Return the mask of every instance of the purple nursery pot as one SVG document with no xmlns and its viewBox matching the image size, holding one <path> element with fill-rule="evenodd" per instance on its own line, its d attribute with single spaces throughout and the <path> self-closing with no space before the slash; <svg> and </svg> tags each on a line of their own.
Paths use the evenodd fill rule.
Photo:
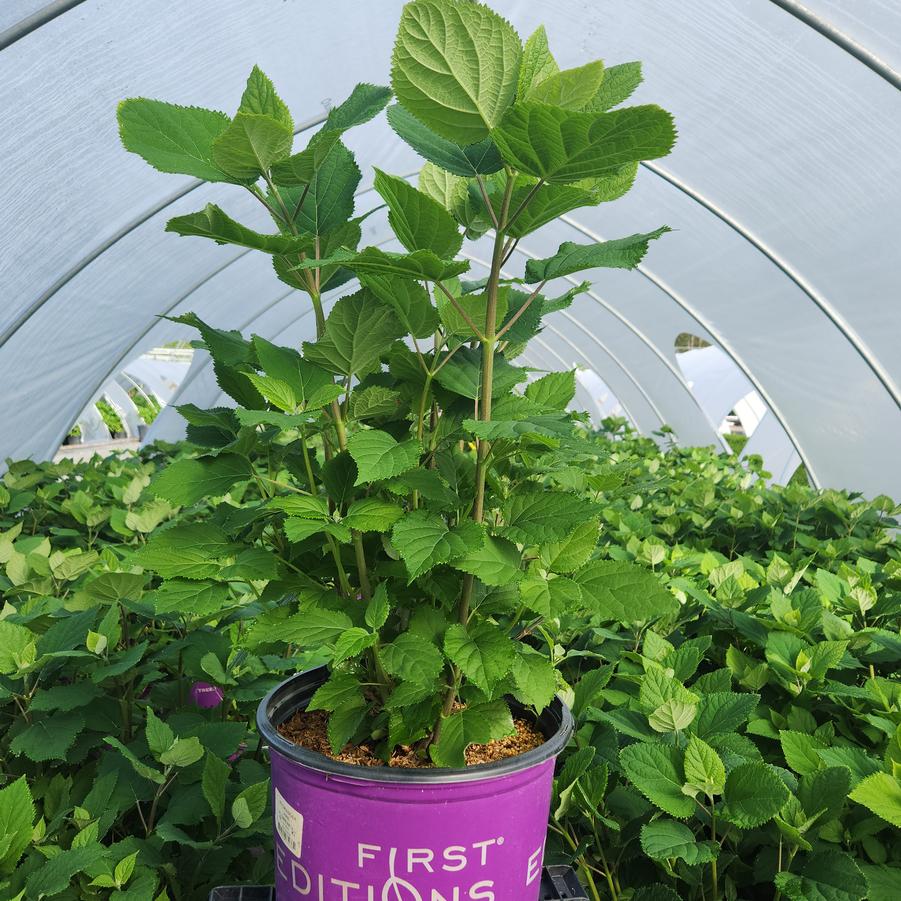
<svg viewBox="0 0 901 901">
<path fill-rule="evenodd" d="M 328 675 L 325 666 L 293 676 L 269 693 L 259 706 L 256 722 L 271 751 L 277 900 L 287 901 L 538 901 L 555 760 L 572 734 L 573 722 L 568 708 L 557 698 L 538 720 L 547 740 L 538 748 L 517 757 L 463 769 L 410 769 L 352 766 L 292 744 L 280 736 L 276 727 L 305 706 Z"/>
</svg>

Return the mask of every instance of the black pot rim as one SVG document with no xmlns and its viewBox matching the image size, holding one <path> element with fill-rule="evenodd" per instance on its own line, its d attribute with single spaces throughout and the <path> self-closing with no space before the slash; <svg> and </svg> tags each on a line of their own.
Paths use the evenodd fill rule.
<svg viewBox="0 0 901 901">
<path fill-rule="evenodd" d="M 383 766 L 368 767 L 344 763 L 288 741 L 278 733 L 277 727 L 297 711 L 305 708 L 315 691 L 328 677 L 328 667 L 320 666 L 296 674 L 270 691 L 259 704 L 257 712 L 257 725 L 261 735 L 271 749 L 306 768 L 330 775 L 367 782 L 411 784 L 441 784 L 471 782 L 502 777 L 527 770 L 559 755 L 570 739 L 574 726 L 571 711 L 558 697 L 538 716 L 538 724 L 547 739 L 542 745 L 521 755 L 490 763 L 458 769 L 437 767 L 416 769 Z M 514 708 L 528 714 L 527 708 L 513 702 Z"/>
</svg>

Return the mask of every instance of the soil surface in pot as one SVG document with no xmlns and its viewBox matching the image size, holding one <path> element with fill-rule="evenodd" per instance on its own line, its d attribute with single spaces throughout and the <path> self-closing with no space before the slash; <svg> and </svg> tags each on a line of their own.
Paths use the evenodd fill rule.
<svg viewBox="0 0 901 901">
<path fill-rule="evenodd" d="M 332 753 L 327 735 L 328 715 L 325 711 L 304 711 L 296 713 L 278 727 L 279 734 L 287 740 L 304 748 L 318 752 L 333 760 L 348 764 L 377 767 L 386 765 L 368 745 L 347 745 L 338 756 Z M 470 746 L 466 752 L 466 761 L 468 766 L 491 763 L 523 754 L 542 745 L 547 739 L 534 724 L 522 718 L 514 718 L 515 733 L 506 738 L 493 741 L 487 744 Z M 402 768 L 429 768 L 433 765 L 429 760 L 421 758 L 412 747 L 399 747 L 387 765 Z"/>
</svg>

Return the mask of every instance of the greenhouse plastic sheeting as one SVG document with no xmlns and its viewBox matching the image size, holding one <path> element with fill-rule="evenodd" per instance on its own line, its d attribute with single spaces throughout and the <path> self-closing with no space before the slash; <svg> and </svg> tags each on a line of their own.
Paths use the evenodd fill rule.
<svg viewBox="0 0 901 901">
<path fill-rule="evenodd" d="M 819 485 L 901 495 L 899 388 L 900 270 L 891 263 L 901 181 L 900 13 L 892 0 L 850 4 L 827 0 L 632 1 L 624 0 L 494 0 L 523 36 L 544 21 L 560 65 L 573 66 L 600 56 L 611 63 L 643 59 L 646 81 L 635 100 L 660 103 L 674 112 L 681 136 L 673 155 L 642 168 L 635 189 L 622 201 L 581 211 L 523 241 L 513 267 L 566 241 L 613 237 L 668 224 L 676 230 L 655 244 L 639 272 L 592 271 L 593 291 L 553 318 L 526 361 L 537 367 L 579 364 L 598 374 L 640 430 L 650 433 L 667 422 L 684 444 L 715 442 L 715 428 L 686 384 L 675 360 L 674 338 L 687 330 L 721 347 L 757 391 Z M 301 314 L 304 297 L 283 297 L 270 269 L 235 250 L 162 233 L 165 220 L 214 200 L 237 216 L 262 223 L 241 192 L 155 172 L 118 145 L 114 109 L 119 98 L 142 95 L 233 111 L 250 67 L 257 62 L 275 81 L 299 122 L 314 124 L 359 81 L 384 83 L 401 2 L 303 2 L 104 0 L 41 4 L 18 0 L 3 5 L 0 63 L 0 200 L 4 224 L 0 311 L 0 457 L 50 457 L 86 402 L 129 361 L 160 340 L 192 337 L 189 330 L 156 320 L 159 313 L 202 308 L 211 322 L 257 331 L 295 340 L 309 336 L 308 319 L 281 328 L 271 316 Z M 411 177 L 417 164 L 381 118 L 350 137 L 361 162 Z M 373 220 L 366 241 L 385 240 L 384 225 Z"/>
</svg>

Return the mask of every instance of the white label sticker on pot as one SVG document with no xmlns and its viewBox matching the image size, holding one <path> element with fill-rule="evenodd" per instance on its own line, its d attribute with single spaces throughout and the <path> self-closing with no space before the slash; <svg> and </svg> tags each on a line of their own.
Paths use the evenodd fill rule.
<svg viewBox="0 0 901 901">
<path fill-rule="evenodd" d="M 303 815 L 291 806 L 281 794 L 277 788 L 275 794 L 275 825 L 277 833 L 283 842 L 295 857 L 300 857 L 302 849 L 303 823 Z"/>
</svg>

